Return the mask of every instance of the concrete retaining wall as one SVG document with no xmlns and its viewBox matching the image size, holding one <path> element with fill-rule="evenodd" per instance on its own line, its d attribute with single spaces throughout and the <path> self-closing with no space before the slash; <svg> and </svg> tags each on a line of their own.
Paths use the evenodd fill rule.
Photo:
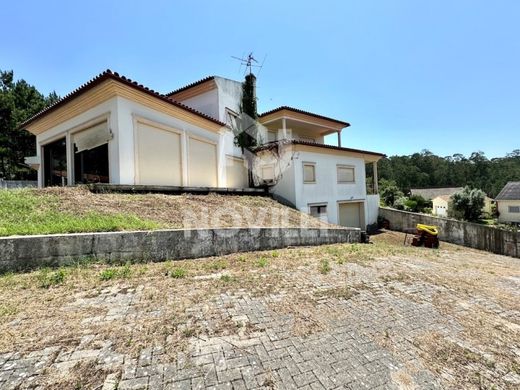
<svg viewBox="0 0 520 390">
<path fill-rule="evenodd" d="M 75 234 L 8 237 L 0 238 L 0 272 L 26 270 L 46 266 L 59 266 L 68 264 L 90 257 L 109 262 L 116 261 L 155 261 L 204 257 L 221 255 L 239 252 L 276 249 L 291 246 L 306 246 L 339 243 L 360 242 L 360 229 L 277 228 L 228 228 L 218 229 L 166 230 L 134 232 L 81 233 Z"/>
<path fill-rule="evenodd" d="M 36 181 L 13 180 L 5 180 L 0 178 L 0 189 L 22 188 L 31 187 L 37 187 L 38 182 Z"/>
<path fill-rule="evenodd" d="M 444 241 L 473 248 L 514 257 L 520 257 L 520 233 L 499 229 L 478 224 L 443 218 L 385 208 L 379 208 L 379 215 L 389 221 L 391 230 L 403 231 L 408 228 L 414 228 L 417 223 L 431 225 L 435 225 L 439 227 L 439 238 Z"/>
</svg>

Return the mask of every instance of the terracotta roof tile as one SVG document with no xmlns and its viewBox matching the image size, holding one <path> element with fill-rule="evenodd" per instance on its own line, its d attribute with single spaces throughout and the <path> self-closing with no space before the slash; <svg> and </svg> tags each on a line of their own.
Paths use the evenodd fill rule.
<svg viewBox="0 0 520 390">
<path fill-rule="evenodd" d="M 22 129 L 41 117 L 55 110 L 85 92 L 107 80 L 110 79 L 117 81 L 173 105 L 221 126 L 226 126 L 226 124 L 212 117 L 174 100 L 139 83 L 108 69 L 83 84 L 53 104 L 45 108 L 23 122 L 18 128 Z"/>
<path fill-rule="evenodd" d="M 317 114 L 292 107 L 288 106 L 281 106 L 279 107 L 274 109 L 263 113 L 259 115 L 260 118 L 263 117 L 267 116 L 273 113 L 284 110 L 287 110 L 302 114 L 309 115 L 314 117 L 331 121 L 344 125 L 345 127 L 349 127 L 350 123 L 342 121 L 328 117 Z"/>
</svg>

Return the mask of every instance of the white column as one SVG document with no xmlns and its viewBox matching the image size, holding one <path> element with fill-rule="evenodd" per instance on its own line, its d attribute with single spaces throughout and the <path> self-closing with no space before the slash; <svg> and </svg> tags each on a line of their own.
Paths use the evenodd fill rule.
<svg viewBox="0 0 520 390">
<path fill-rule="evenodd" d="M 338 142 L 338 147 L 341 147 L 341 130 L 337 132 Z"/>
<path fill-rule="evenodd" d="M 373 164 L 373 188 L 374 194 L 378 194 L 378 176 L 377 165 L 377 161 L 374 161 Z"/>
<path fill-rule="evenodd" d="M 283 138 L 286 139 L 287 139 L 287 135 L 286 120 L 285 118 L 282 118 L 282 128 Z"/>
</svg>

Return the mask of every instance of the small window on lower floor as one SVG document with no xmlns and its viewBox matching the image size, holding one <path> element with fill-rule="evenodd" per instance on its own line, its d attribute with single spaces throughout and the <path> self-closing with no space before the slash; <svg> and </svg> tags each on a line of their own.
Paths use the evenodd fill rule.
<svg viewBox="0 0 520 390">
<path fill-rule="evenodd" d="M 309 205 L 309 207 L 310 215 L 316 218 L 322 219 L 323 220 L 327 220 L 327 206 L 325 205 Z"/>
<path fill-rule="evenodd" d="M 520 213 L 520 206 L 509 206 L 509 213 Z"/>
</svg>

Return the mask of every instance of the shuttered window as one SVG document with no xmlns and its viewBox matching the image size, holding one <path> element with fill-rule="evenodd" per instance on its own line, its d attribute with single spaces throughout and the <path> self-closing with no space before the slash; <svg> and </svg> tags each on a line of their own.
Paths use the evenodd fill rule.
<svg viewBox="0 0 520 390">
<path fill-rule="evenodd" d="M 355 181 L 355 172 L 354 167 L 348 166 L 344 166 L 338 165 L 337 168 L 337 179 L 338 183 L 354 183 Z"/>
<path fill-rule="evenodd" d="M 303 179 L 304 183 L 316 183 L 315 165 L 314 163 L 303 163 Z"/>
</svg>

